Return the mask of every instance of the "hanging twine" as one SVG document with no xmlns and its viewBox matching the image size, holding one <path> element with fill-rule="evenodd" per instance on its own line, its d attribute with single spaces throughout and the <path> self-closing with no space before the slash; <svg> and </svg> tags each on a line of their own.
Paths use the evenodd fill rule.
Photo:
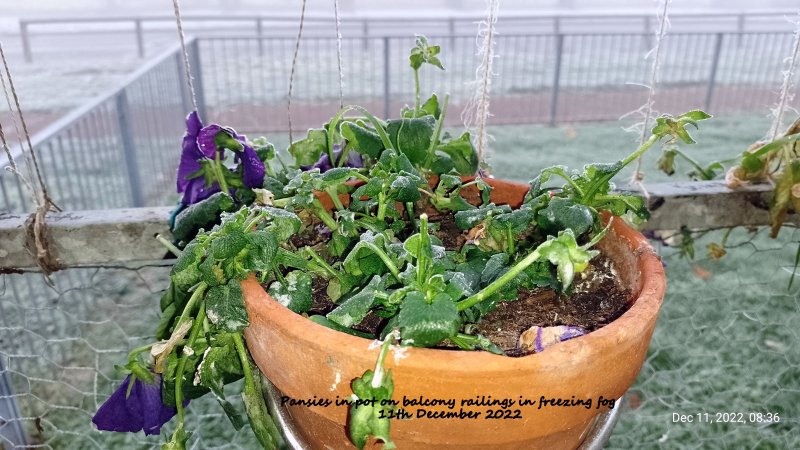
<svg viewBox="0 0 800 450">
<path fill-rule="evenodd" d="M 490 101 L 490 90 L 492 78 L 495 74 L 492 68 L 495 57 L 494 40 L 496 33 L 496 24 L 499 7 L 499 0 L 487 0 L 487 19 L 480 24 L 477 39 L 479 51 L 480 63 L 476 71 L 476 80 L 472 83 L 474 90 L 472 97 L 468 101 L 462 115 L 462 120 L 466 128 L 472 132 L 478 158 L 481 163 L 485 163 L 488 157 L 488 142 L 490 137 L 487 132 L 487 124 L 490 113 L 489 109 Z"/>
<path fill-rule="evenodd" d="M 788 67 L 783 72 L 783 78 L 780 93 L 780 97 L 776 106 L 773 110 L 773 122 L 768 137 L 770 141 L 775 140 L 780 133 L 785 114 L 791 101 L 794 97 L 794 78 L 797 68 L 798 61 L 800 58 L 800 12 L 795 20 L 794 40 L 792 54 L 786 58 L 785 63 Z"/>
<path fill-rule="evenodd" d="M 646 103 L 644 106 L 644 119 L 642 125 L 640 137 L 640 146 L 649 138 L 649 125 L 651 118 L 654 113 L 654 106 L 656 91 L 656 86 L 659 80 L 661 51 L 663 42 L 669 25 L 667 12 L 668 6 L 671 0 L 662 0 L 662 7 L 657 16 L 659 22 L 659 26 L 656 35 L 656 45 L 645 57 L 653 56 L 653 60 L 648 87 L 648 95 Z M 630 184 L 638 184 L 645 194 L 645 197 L 649 197 L 642 183 L 644 175 L 641 169 L 642 164 L 642 160 L 640 157 L 637 161 L 635 170 Z"/>
<path fill-rule="evenodd" d="M 343 77 L 342 54 L 342 35 L 340 31 L 339 1 L 340 0 L 334 0 L 335 29 L 336 33 L 337 49 L 337 54 L 338 72 L 340 109 L 344 108 L 343 93 Z"/>
<path fill-rule="evenodd" d="M 292 130 L 291 106 L 293 87 L 293 82 L 302 35 L 304 23 L 307 0 L 303 0 L 302 4 L 301 13 L 298 32 L 295 45 L 291 68 L 289 82 L 287 102 L 287 116 L 289 132 L 289 139 L 290 145 L 293 141 Z"/>
<path fill-rule="evenodd" d="M 193 82 L 193 78 L 190 65 L 188 53 L 185 42 L 185 37 L 182 25 L 180 10 L 179 0 L 173 0 L 174 13 L 176 20 L 176 24 L 180 42 L 182 52 L 184 69 L 193 109 L 197 113 L 197 104 L 196 95 Z"/>
<path fill-rule="evenodd" d="M 29 172 L 34 171 L 37 183 L 35 187 L 20 174 L 11 152 L 4 132 L 0 125 L 0 139 L 13 173 L 20 178 L 31 194 L 33 202 L 37 207 L 26 222 L 27 248 L 33 255 L 38 266 L 44 275 L 46 283 L 52 287 L 53 283 L 49 276 L 53 272 L 58 270 L 62 267 L 50 250 L 46 222 L 46 215 L 52 208 L 60 212 L 60 209 L 51 198 L 39 166 L 35 150 L 32 145 L 27 127 L 2 44 L 0 42 L 0 58 L 3 64 L 4 73 L 0 73 L 4 94 L 9 107 L 21 150 L 24 156 L 26 147 L 22 142 L 23 135 L 27 145 L 27 152 L 30 157 L 28 166 Z M 22 128 L 22 136 L 16 123 L 17 117 Z M 13 96 L 14 106 L 12 109 L 10 100 Z"/>
</svg>

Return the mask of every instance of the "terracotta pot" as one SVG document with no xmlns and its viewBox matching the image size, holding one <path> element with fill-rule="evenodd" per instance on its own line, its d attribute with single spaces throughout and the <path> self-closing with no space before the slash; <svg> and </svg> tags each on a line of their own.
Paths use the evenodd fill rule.
<svg viewBox="0 0 800 450">
<path fill-rule="evenodd" d="M 598 246 L 616 263 L 622 282 L 634 293 L 631 308 L 612 323 L 596 331 L 551 347 L 540 353 L 518 358 L 505 357 L 487 353 L 416 348 L 407 349 L 405 357 L 395 360 L 391 355 L 386 359 L 394 378 L 394 401 L 405 398 L 457 399 L 456 412 L 462 399 L 486 398 L 519 400 L 520 396 L 535 401 L 534 406 L 510 407 L 521 410 L 521 419 L 485 419 L 487 407 L 463 407 L 464 411 L 483 412 L 478 419 L 439 419 L 417 418 L 392 421 L 391 434 L 399 449 L 571 449 L 580 445 L 598 414 L 608 409 L 598 405 L 598 399 L 617 399 L 631 386 L 643 364 L 665 290 L 665 277 L 660 260 L 643 236 L 619 220 L 615 220 L 609 234 Z M 333 400 L 350 396 L 350 382 L 374 366 L 378 351 L 371 341 L 334 331 L 314 323 L 275 302 L 254 279 L 250 278 L 242 283 L 251 325 L 245 332 L 248 348 L 263 372 L 286 396 L 299 399 L 327 398 Z M 346 434 L 347 406 L 305 407 L 289 407 L 290 414 L 315 449 L 340 449 L 353 448 Z M 527 185 L 494 180 L 493 202 L 518 206 L 528 189 Z M 537 408 L 541 398 L 592 399 L 590 410 L 582 406 Z M 429 411 L 447 411 L 447 407 L 434 407 Z"/>
</svg>

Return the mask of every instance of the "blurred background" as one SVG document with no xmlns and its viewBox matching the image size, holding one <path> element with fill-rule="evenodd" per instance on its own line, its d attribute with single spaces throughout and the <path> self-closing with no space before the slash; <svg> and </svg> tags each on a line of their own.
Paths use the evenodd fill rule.
<svg viewBox="0 0 800 450">
<path fill-rule="evenodd" d="M 186 113 L 191 109 L 170 1 L 46 0 L 31 2 L 0 0 L 0 35 L 34 146 L 55 201 L 69 211 L 175 204 L 175 172 Z M 608 448 L 800 448 L 800 397 L 799 282 L 789 289 L 800 233 L 789 226 L 773 241 L 761 230 L 689 230 L 697 252 L 689 259 L 684 248 L 655 243 L 667 262 L 669 290 L 647 363 L 631 393 Z M 661 2 L 609 0 L 501 1 L 490 111 L 491 163 L 494 176 L 525 181 L 549 165 L 614 161 L 632 151 L 641 134 L 623 130 L 643 120 L 636 112 L 648 99 Z M 0 293 L 0 448 L 151 448 L 160 439 L 97 433 L 89 420 L 121 376 L 113 368 L 127 351 L 148 339 L 168 270 L 163 267 L 103 267 L 66 270 L 55 275 L 56 288 L 48 288 L 37 274 L 3 274 Z M 669 4 L 667 35 L 661 42 L 653 105 L 657 113 L 679 114 L 698 107 L 716 116 L 694 135 L 699 143 L 684 150 L 702 164 L 731 160 L 767 134 L 792 52 L 798 12 L 797 0 L 674 0 Z M 288 144 L 287 96 L 301 1 L 243 0 L 185 0 L 181 9 L 202 120 L 231 126 L 252 138 L 263 134 L 283 150 Z M 413 77 L 406 58 L 417 33 L 441 46 L 445 73 L 426 66 L 422 72 L 422 93 L 451 93 L 448 121 L 452 132 L 462 127 L 460 112 L 468 98 L 478 62 L 475 32 L 486 11 L 483 0 L 340 0 L 343 102 L 361 104 L 380 117 L 397 116 L 402 105 L 413 102 Z M 326 121 L 339 107 L 339 75 L 333 1 L 309 0 L 294 82 L 291 120 L 295 139 Z M 253 448 L 249 430 L 232 434 L 214 401 L 193 401 L 198 448 Z M 771 424 L 671 424 L 671 413 L 779 412 L 783 421 Z M 31 212 L 32 204 L 17 179 L 4 171 L 0 176 L 0 212 Z M 12 155 L 21 156 L 14 130 L 20 126 L 4 99 L 0 99 L 0 122 L 12 142 Z M 644 158 L 645 184 L 671 180 L 658 170 L 656 151 Z M 726 241 L 728 254 L 719 261 L 705 253 L 708 243 Z M 795 120 L 798 100 L 790 96 L 785 121 Z M 691 166 L 679 164 L 675 178 L 686 182 Z M 626 185 L 631 173 L 624 173 L 617 183 Z"/>
</svg>

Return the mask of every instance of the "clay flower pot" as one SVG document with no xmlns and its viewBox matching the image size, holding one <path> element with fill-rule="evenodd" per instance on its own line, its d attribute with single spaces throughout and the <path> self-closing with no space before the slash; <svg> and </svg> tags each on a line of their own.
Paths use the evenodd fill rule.
<svg viewBox="0 0 800 450">
<path fill-rule="evenodd" d="M 414 418 L 406 420 L 392 420 L 392 437 L 399 449 L 570 449 L 579 446 L 599 414 L 608 410 L 605 406 L 598 407 L 598 399 L 617 399 L 631 386 L 643 364 L 665 290 L 665 276 L 660 260 L 643 236 L 619 220 L 615 220 L 609 233 L 598 246 L 616 263 L 622 282 L 633 292 L 631 308 L 611 324 L 588 334 L 556 345 L 536 354 L 514 358 L 479 352 L 408 348 L 402 358 L 387 357 L 387 366 L 392 368 L 395 389 L 393 399 L 456 399 L 455 412 L 459 412 L 461 400 L 486 398 L 518 400 L 522 397 L 536 402 L 533 406 L 513 407 L 521 410 L 521 419 L 486 419 L 486 407 L 463 407 L 464 411 L 484 412 L 478 419 L 444 419 Z M 272 299 L 252 277 L 242 283 L 251 325 L 245 332 L 248 348 L 262 371 L 286 396 L 299 399 L 327 398 L 333 400 L 350 396 L 350 382 L 374 366 L 378 351 L 371 341 L 331 330 L 292 312 Z M 354 448 L 348 439 L 345 427 L 348 415 L 346 406 L 310 407 L 289 407 L 290 414 L 315 449 L 338 449 Z M 518 207 L 528 189 L 527 185 L 487 179 L 494 187 L 492 201 Z M 541 396 L 550 399 L 592 399 L 591 408 L 550 406 L 538 409 Z M 447 407 L 432 407 L 428 411 L 448 411 Z"/>
</svg>

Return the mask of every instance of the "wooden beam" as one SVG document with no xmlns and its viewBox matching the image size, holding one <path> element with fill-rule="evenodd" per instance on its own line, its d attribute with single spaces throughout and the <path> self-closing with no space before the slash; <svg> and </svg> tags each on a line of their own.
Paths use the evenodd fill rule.
<svg viewBox="0 0 800 450">
<path fill-rule="evenodd" d="M 54 256 L 63 267 L 155 264 L 166 256 L 167 252 L 153 237 L 157 232 L 169 238 L 167 223 L 170 211 L 168 207 L 66 212 L 48 214 L 48 235 Z M 693 229 L 712 229 L 739 226 L 761 226 L 769 224 L 768 204 L 772 194 L 770 185 L 747 186 L 736 190 L 728 189 L 722 181 L 652 184 L 647 187 L 652 218 L 641 227 L 646 230 L 676 230 L 683 226 Z M 0 213 L 0 273 L 35 267 L 35 262 L 28 248 L 30 244 L 25 225 L 28 216 Z M 786 221 L 800 227 L 800 216 L 792 213 Z"/>
</svg>

